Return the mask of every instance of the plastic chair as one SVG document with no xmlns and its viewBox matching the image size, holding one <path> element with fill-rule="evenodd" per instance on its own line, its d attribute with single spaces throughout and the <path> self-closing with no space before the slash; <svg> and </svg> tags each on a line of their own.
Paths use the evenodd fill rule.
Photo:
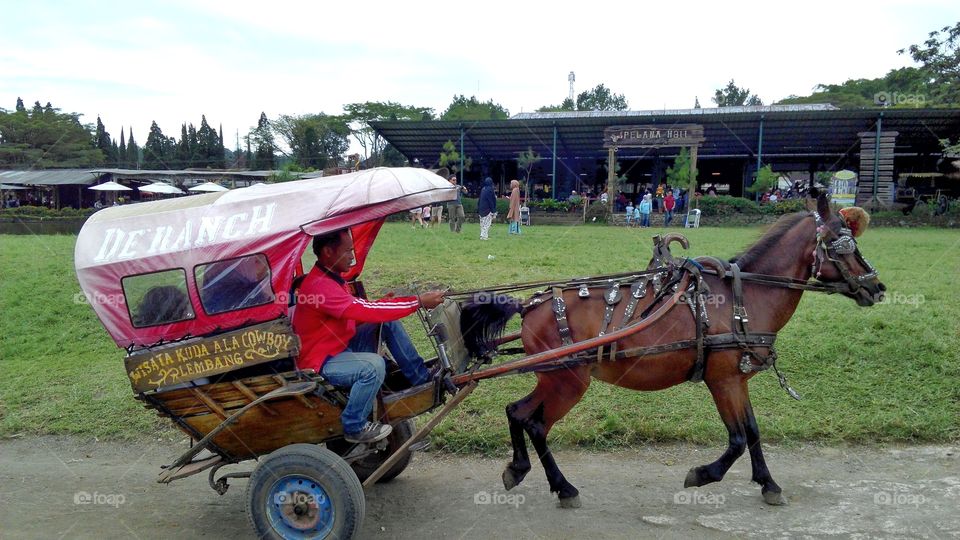
<svg viewBox="0 0 960 540">
<path fill-rule="evenodd" d="M 701 212 L 700 209 L 693 209 L 689 210 L 686 217 L 685 228 L 699 228 Z"/>
<path fill-rule="evenodd" d="M 520 206 L 520 221 L 521 225 L 530 226 L 530 211 L 529 207 L 525 206 Z"/>
</svg>

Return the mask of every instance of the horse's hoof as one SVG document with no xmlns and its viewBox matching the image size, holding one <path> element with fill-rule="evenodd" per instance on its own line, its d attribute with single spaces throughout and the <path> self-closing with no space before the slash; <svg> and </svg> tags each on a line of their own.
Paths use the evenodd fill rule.
<svg viewBox="0 0 960 540">
<path fill-rule="evenodd" d="M 765 503 L 769 505 L 778 506 L 783 506 L 788 504 L 787 500 L 782 494 L 782 492 L 767 491 L 762 494 Z"/>
<path fill-rule="evenodd" d="M 504 488 L 508 491 L 517 486 L 519 482 L 514 475 L 511 469 L 508 466 L 503 472 L 502 477 Z"/>
<path fill-rule="evenodd" d="M 560 498 L 557 503 L 557 507 L 560 508 L 570 509 L 581 508 L 582 504 L 578 495 L 567 498 Z"/>
<path fill-rule="evenodd" d="M 692 468 L 686 476 L 684 483 L 684 488 L 694 487 L 698 487 L 700 485 L 699 480 L 699 476 L 696 468 Z"/>
</svg>

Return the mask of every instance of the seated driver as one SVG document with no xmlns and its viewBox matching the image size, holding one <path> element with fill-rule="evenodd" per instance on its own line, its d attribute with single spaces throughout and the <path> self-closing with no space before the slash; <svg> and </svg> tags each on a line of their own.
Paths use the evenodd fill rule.
<svg viewBox="0 0 960 540">
<path fill-rule="evenodd" d="M 299 287 L 297 306 L 292 320 L 294 330 L 301 338 L 301 350 L 297 363 L 299 369 L 313 369 L 335 386 L 351 387 L 347 405 L 341 415 L 345 441 L 356 443 L 371 443 L 387 437 L 393 431 L 391 426 L 368 420 L 377 393 L 385 377 L 385 360 L 376 353 L 375 324 L 358 325 L 357 323 L 382 323 L 382 334 L 394 358 L 411 384 L 416 385 L 428 382 L 431 376 L 398 320 L 415 312 L 421 306 L 431 309 L 443 302 L 443 291 L 429 291 L 418 296 L 390 297 L 375 301 L 368 301 L 352 296 L 341 276 L 355 263 L 353 240 L 348 229 L 343 229 L 313 238 L 313 250 L 318 260 Z"/>
</svg>

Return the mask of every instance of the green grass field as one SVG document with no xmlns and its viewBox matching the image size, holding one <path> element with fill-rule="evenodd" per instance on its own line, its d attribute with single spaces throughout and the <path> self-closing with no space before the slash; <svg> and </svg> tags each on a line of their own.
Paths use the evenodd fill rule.
<svg viewBox="0 0 960 540">
<path fill-rule="evenodd" d="M 859 241 L 863 252 L 878 269 L 893 301 L 869 308 L 858 308 L 850 299 L 806 293 L 796 315 L 779 337 L 780 365 L 805 400 L 795 403 L 780 389 L 772 372 L 753 378 L 752 397 L 764 439 L 783 442 L 817 440 L 826 442 L 955 441 L 960 437 L 960 293 L 960 236 L 955 231 L 927 229 L 874 229 Z M 122 368 L 123 352 L 115 347 L 80 294 L 72 265 L 74 236 L 0 236 L 0 325 L 0 437 L 16 434 L 67 433 L 116 438 L 156 435 L 171 428 L 135 402 Z M 496 226 L 489 242 L 479 242 L 477 224 L 468 224 L 462 235 L 452 235 L 447 228 L 416 230 L 405 224 L 387 224 L 370 257 L 364 279 L 372 297 L 391 289 L 421 289 L 438 285 L 460 289 L 548 278 L 563 278 L 625 271 L 644 267 L 649 257 L 651 232 L 599 226 L 525 228 L 522 237 L 507 237 L 505 224 Z M 722 444 L 727 436 L 705 386 L 689 384 L 654 393 L 631 392 L 595 381 L 583 401 L 552 432 L 551 439 L 562 444 L 602 448 L 654 441 L 676 440 Z M 493 451 L 509 446 L 504 410 L 505 405 L 525 395 L 535 383 L 532 374 L 487 381 L 434 434 L 434 445 L 455 451 Z M 731 256 L 759 236 L 760 228 L 687 230 L 693 255 Z M 405 322 L 424 353 L 428 346 L 419 322 L 414 317 Z"/>
</svg>

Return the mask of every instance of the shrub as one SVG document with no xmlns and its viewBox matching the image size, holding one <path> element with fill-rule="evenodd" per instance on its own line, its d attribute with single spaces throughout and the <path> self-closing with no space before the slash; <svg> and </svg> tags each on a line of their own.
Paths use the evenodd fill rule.
<svg viewBox="0 0 960 540">
<path fill-rule="evenodd" d="M 478 210 L 478 199 L 463 197 L 461 200 L 464 210 L 464 214 L 468 219 L 472 216 L 476 217 Z M 496 211 L 498 215 L 498 219 L 504 219 L 509 209 L 509 199 L 498 198 L 496 202 Z"/>
<path fill-rule="evenodd" d="M 586 213 L 586 222 L 590 222 L 605 223 L 609 221 L 610 215 L 609 206 L 599 201 L 595 201 L 588 206 Z"/>
<path fill-rule="evenodd" d="M 0 217 L 11 217 L 32 218 L 53 219 L 84 218 L 93 214 L 96 210 L 91 208 L 75 209 L 71 207 L 67 207 L 60 210 L 39 206 L 23 206 L 15 208 L 8 208 L 0 209 Z"/>
<path fill-rule="evenodd" d="M 773 204 L 759 205 L 760 213 L 772 215 L 781 215 L 805 211 L 807 210 L 805 200 L 801 198 L 795 199 L 787 199 Z"/>
<path fill-rule="evenodd" d="M 760 214 L 760 208 L 758 204 L 742 197 L 724 196 L 719 196 L 713 197 L 705 196 L 700 198 L 695 207 L 700 209 L 703 216 L 725 216 L 735 214 Z"/>
</svg>

